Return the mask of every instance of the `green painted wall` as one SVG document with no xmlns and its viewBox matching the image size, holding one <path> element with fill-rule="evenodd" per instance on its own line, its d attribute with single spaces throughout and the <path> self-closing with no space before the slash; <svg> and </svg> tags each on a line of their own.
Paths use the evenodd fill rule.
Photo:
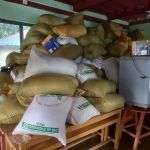
<svg viewBox="0 0 150 150">
<path fill-rule="evenodd" d="M 149 40 L 148 39 L 150 40 L 150 23 L 146 23 L 142 24 L 139 24 L 131 26 L 130 27 L 131 30 L 135 29 L 139 29 L 143 31 L 145 38 L 145 39 Z"/>
<path fill-rule="evenodd" d="M 60 17 L 67 17 L 67 16 L 60 14 L 44 11 L 42 10 L 29 7 L 17 4 L 8 2 L 3 0 L 0 0 L 0 18 L 5 19 L 22 22 L 29 23 L 35 23 L 38 16 L 45 13 L 49 13 Z M 42 3 L 43 4 L 58 8 L 62 8 L 61 9 L 73 12 L 73 9 L 71 5 L 69 5 L 53 0 L 33 0 L 33 1 Z M 84 11 L 83 14 L 86 14 L 90 16 L 96 16 L 98 18 L 102 19 L 107 20 L 107 17 L 103 15 L 87 11 Z M 95 26 L 96 24 L 92 22 L 88 21 L 85 21 L 85 24 L 88 26 Z M 122 24 L 127 24 L 129 23 L 124 21 L 118 20 L 117 19 L 112 21 Z"/>
</svg>

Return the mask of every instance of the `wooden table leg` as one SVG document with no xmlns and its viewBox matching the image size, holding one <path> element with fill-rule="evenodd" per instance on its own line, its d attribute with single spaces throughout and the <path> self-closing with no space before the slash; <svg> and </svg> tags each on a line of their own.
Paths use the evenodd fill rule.
<svg viewBox="0 0 150 150">
<path fill-rule="evenodd" d="M 104 133 L 104 141 L 105 143 L 108 139 L 109 127 L 108 125 L 106 128 L 105 126 Z"/>
<path fill-rule="evenodd" d="M 116 124 L 115 134 L 114 147 L 115 150 L 118 150 L 121 137 L 121 112 L 119 115 L 118 122 Z"/>
<path fill-rule="evenodd" d="M 105 129 L 102 129 L 101 132 L 101 142 L 104 142 L 104 139 Z"/>
<path fill-rule="evenodd" d="M 141 112 L 139 120 L 137 126 L 136 131 L 135 142 L 134 140 L 133 150 L 137 150 L 138 148 L 138 146 L 139 142 L 142 129 L 143 121 L 144 121 L 145 113 L 143 112 Z"/>
</svg>

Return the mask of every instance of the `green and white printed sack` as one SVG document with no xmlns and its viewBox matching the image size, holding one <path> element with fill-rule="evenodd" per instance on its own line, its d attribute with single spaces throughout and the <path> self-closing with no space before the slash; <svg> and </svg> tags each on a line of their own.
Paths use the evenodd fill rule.
<svg viewBox="0 0 150 150">
<path fill-rule="evenodd" d="M 82 83 L 86 81 L 86 80 L 93 79 L 97 79 L 97 76 L 94 70 L 94 69 L 89 66 L 83 64 L 79 64 L 78 66 L 77 77 L 80 81 Z"/>
<path fill-rule="evenodd" d="M 26 135 L 30 134 L 33 135 L 45 135 L 57 138 L 63 145 L 66 145 L 66 131 L 65 124 L 68 113 L 69 112 L 72 105 L 72 97 L 63 96 L 49 95 L 44 96 L 40 95 L 42 96 L 35 96 L 33 101 L 32 102 L 29 106 L 27 110 L 22 118 L 20 122 L 14 130 L 12 134 L 15 135 L 15 134 Z"/>
<path fill-rule="evenodd" d="M 100 113 L 86 98 L 82 97 L 74 97 L 73 100 L 74 98 L 71 110 L 69 113 L 68 117 L 67 118 L 67 122 L 74 125 L 78 124 L 82 124 L 86 122 L 90 119 L 95 116 L 100 115 Z"/>
</svg>

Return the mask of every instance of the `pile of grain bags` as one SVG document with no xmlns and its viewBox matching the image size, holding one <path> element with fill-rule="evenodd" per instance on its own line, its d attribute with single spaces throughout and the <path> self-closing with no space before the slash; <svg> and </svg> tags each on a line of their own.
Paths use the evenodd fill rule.
<svg viewBox="0 0 150 150">
<path fill-rule="evenodd" d="M 3 113 L 13 114 L 12 117 L 16 118 L 15 121 L 5 122 L 7 124 L 12 122 L 17 123 L 24 112 L 33 101 L 33 100 L 36 95 L 50 96 L 62 96 L 71 97 L 75 100 L 71 108 L 82 108 L 77 111 L 71 111 L 68 119 L 70 123 L 74 124 L 83 123 L 89 119 L 94 115 L 100 114 L 93 108 L 92 104 L 101 112 L 108 112 L 123 106 L 123 98 L 120 98 L 116 93 L 116 86 L 114 82 L 110 81 L 106 78 L 104 80 L 103 70 L 103 63 L 108 53 L 107 47 L 110 36 L 102 24 L 98 24 L 97 28 L 85 28 L 83 21 L 83 15 L 77 14 L 69 18 L 65 19 L 46 14 L 39 17 L 37 23 L 31 27 L 21 46 L 21 53 L 14 53 L 9 54 L 6 60 L 8 66 L 13 68 L 10 74 L 5 72 L 0 82 L 7 80 L 6 84 L 2 84 L 2 90 L 1 94 L 5 94 L 9 102 L 9 97 L 13 97 L 10 103 L 1 103 L 0 105 L 4 108 L 7 104 L 14 109 L 7 111 L 3 109 Z M 49 49 L 43 47 L 42 42 L 49 37 L 50 35 L 55 42 L 59 43 L 59 47 L 55 49 L 51 54 Z M 112 34 L 115 38 L 119 38 L 120 33 L 116 32 L 117 29 L 112 29 Z M 83 119 L 81 114 L 86 113 L 90 115 Z M 76 59 L 81 57 L 81 61 L 76 64 Z M 90 107 L 93 111 L 93 115 L 88 112 Z M 19 110 L 16 114 L 15 107 Z M 77 120 L 72 120 L 75 116 Z M 0 124 L 4 123 L 4 122 L 0 120 Z M 123 29 L 118 28 L 119 31 Z M 110 97 L 114 98 L 112 101 Z M 112 102 L 113 104 L 109 106 Z"/>
</svg>

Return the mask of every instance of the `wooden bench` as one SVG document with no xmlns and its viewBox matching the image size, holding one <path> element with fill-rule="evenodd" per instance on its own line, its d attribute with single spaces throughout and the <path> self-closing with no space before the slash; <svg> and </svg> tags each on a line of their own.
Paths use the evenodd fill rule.
<svg viewBox="0 0 150 150">
<path fill-rule="evenodd" d="M 93 137 L 97 134 L 101 135 L 100 136 L 100 143 L 91 148 L 86 147 L 89 150 L 95 150 L 107 143 L 111 141 L 115 142 L 114 143 L 114 149 L 117 150 L 119 145 L 121 128 L 120 124 L 121 118 L 121 113 L 122 109 L 118 109 L 111 112 L 97 116 L 91 119 L 85 123 L 80 125 L 76 125 L 76 126 L 71 125 L 67 127 L 67 145 L 68 146 L 64 147 L 55 139 L 50 137 L 44 136 L 32 136 L 29 142 L 25 144 L 14 144 L 12 141 L 11 137 L 11 133 L 15 126 L 16 125 L 2 126 L 1 127 L 1 135 L 5 138 L 1 138 L 1 146 L 1 150 L 46 150 L 63 149 L 65 150 L 83 142 Z M 115 133 L 115 138 L 110 138 L 108 134 L 109 131 L 109 127 L 114 124 L 116 124 Z"/>
</svg>

